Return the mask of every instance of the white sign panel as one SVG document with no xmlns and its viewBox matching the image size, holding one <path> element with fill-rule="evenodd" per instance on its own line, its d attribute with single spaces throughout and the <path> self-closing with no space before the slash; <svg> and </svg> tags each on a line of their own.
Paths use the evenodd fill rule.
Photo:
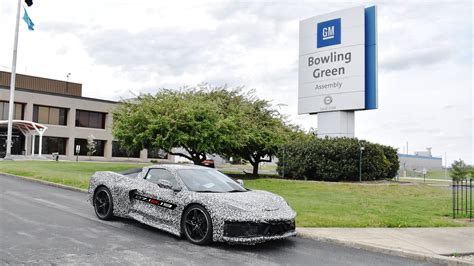
<svg viewBox="0 0 474 266">
<path fill-rule="evenodd" d="M 365 108 L 365 40 L 364 7 L 359 7 L 314 17 L 300 21 L 299 58 L 298 114 L 302 114 L 344 110 L 360 110 Z"/>
</svg>

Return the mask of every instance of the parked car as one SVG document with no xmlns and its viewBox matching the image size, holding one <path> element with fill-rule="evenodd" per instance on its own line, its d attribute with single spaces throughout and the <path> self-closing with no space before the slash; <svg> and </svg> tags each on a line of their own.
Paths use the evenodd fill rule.
<svg viewBox="0 0 474 266">
<path fill-rule="evenodd" d="M 201 166 L 169 164 L 146 167 L 137 171 L 130 171 L 121 173 L 109 172 L 96 172 L 90 180 L 89 198 L 99 219 L 108 220 L 116 216 L 130 218 L 178 236 L 184 236 L 192 243 L 201 245 L 210 243 L 211 241 L 250 244 L 260 243 L 269 240 L 281 239 L 295 235 L 295 220 L 296 214 L 283 198 L 270 192 L 247 189 L 237 182 L 216 170 Z"/>
<path fill-rule="evenodd" d="M 205 160 L 200 164 L 203 166 L 209 167 L 211 168 L 215 168 L 215 164 L 214 160 L 210 159 L 206 160 Z"/>
</svg>

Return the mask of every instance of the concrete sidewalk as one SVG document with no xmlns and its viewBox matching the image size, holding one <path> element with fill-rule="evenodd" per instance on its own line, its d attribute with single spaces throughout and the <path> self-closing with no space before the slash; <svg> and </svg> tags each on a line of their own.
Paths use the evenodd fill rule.
<svg viewBox="0 0 474 266">
<path fill-rule="evenodd" d="M 452 227 L 448 228 L 297 228 L 297 232 L 299 236 L 330 242 L 367 250 L 423 260 L 451 265 L 474 265 L 474 227 Z"/>
</svg>

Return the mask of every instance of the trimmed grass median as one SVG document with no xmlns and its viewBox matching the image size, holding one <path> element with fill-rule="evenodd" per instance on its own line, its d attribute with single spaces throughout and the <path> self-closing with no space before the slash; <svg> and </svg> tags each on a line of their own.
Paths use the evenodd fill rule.
<svg viewBox="0 0 474 266">
<path fill-rule="evenodd" d="M 89 185 L 89 180 L 93 173 L 97 171 L 123 171 L 128 169 L 144 167 L 147 164 L 129 163 L 124 162 L 116 163 L 94 162 L 66 162 L 62 161 L 58 162 L 52 161 L 0 161 L 0 172 L 22 176 L 31 177 L 47 181 L 71 186 L 84 189 L 87 189 Z"/>
<path fill-rule="evenodd" d="M 462 226 L 463 224 L 451 219 L 451 190 L 447 187 L 435 187 L 425 184 L 367 183 L 336 183 L 286 180 L 270 178 L 257 179 L 245 181 L 245 186 L 252 189 L 260 189 L 270 191 L 283 196 L 298 213 L 297 226 L 308 227 L 423 227 Z M 90 176 L 96 171 L 121 171 L 145 166 L 145 164 L 129 163 L 67 162 L 40 161 L 0 161 L 0 172 L 30 177 L 81 188 L 87 188 Z"/>
<path fill-rule="evenodd" d="M 299 181 L 275 179 L 245 180 L 246 187 L 266 190 L 283 196 L 298 213 L 297 225 L 304 227 L 427 227 L 460 226 L 461 224 L 451 219 L 451 190 L 447 187 L 435 187 L 423 184 L 371 183 L 337 183 L 306 181 Z"/>
</svg>

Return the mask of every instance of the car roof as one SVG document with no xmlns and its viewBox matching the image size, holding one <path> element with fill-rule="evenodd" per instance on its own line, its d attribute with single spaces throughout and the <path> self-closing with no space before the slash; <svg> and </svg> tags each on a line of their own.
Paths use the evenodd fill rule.
<svg viewBox="0 0 474 266">
<path fill-rule="evenodd" d="M 210 169 L 210 168 L 202 166 L 190 164 L 156 164 L 158 165 L 154 165 L 147 167 L 150 168 L 167 168 L 172 170 L 189 169 Z"/>
</svg>

